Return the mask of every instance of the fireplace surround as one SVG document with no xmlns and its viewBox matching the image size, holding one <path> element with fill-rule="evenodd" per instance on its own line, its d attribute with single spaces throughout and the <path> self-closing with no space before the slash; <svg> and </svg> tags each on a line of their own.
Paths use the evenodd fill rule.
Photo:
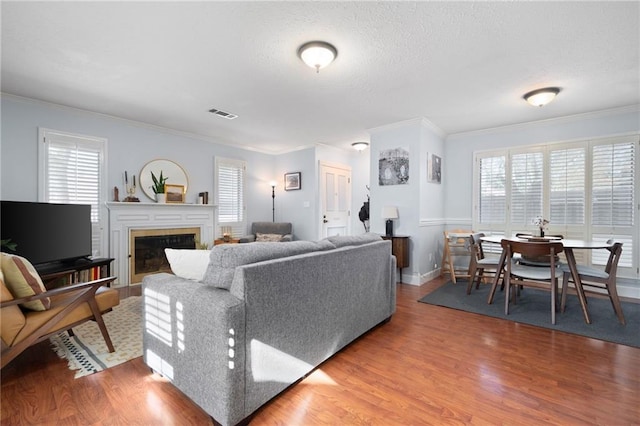
<svg viewBox="0 0 640 426">
<path fill-rule="evenodd" d="M 147 235 L 161 240 L 167 236 L 183 234 L 194 235 L 193 239 L 206 243 L 213 244 L 214 234 L 214 206 L 209 205 L 108 202 L 107 207 L 109 211 L 109 247 L 110 257 L 114 258 L 113 270 L 118 278 L 112 286 L 117 287 L 123 287 L 134 284 L 139 284 L 145 274 L 137 274 L 135 264 L 131 265 L 135 259 L 134 244 L 136 235 Z M 164 264 L 165 260 L 147 261 L 147 265 L 138 269 L 152 268 L 152 263 L 156 263 L 157 271 L 167 271 L 168 265 Z M 181 243 L 174 241 L 169 241 L 169 245 L 176 244 L 173 248 L 191 248 L 181 247 Z M 156 252 L 160 249 L 156 247 L 151 250 Z"/>
</svg>

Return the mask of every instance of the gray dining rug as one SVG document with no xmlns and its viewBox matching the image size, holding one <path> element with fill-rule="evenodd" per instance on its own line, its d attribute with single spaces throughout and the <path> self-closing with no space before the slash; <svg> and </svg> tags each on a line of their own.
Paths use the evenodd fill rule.
<svg viewBox="0 0 640 426">
<path fill-rule="evenodd" d="M 546 291 L 529 288 L 523 289 L 516 305 L 511 304 L 509 316 L 504 314 L 504 293 L 498 289 L 493 304 L 486 304 L 491 285 L 484 284 L 478 289 L 473 289 L 471 295 L 466 294 L 467 282 L 459 280 L 457 284 L 449 282 L 421 298 L 419 302 L 451 308 L 551 329 L 640 348 L 640 303 L 622 302 L 626 325 L 619 324 L 609 299 L 588 297 L 588 309 L 592 324 L 585 323 L 577 295 L 568 295 L 565 313 L 556 312 L 556 325 L 551 324 L 550 295 Z"/>
</svg>

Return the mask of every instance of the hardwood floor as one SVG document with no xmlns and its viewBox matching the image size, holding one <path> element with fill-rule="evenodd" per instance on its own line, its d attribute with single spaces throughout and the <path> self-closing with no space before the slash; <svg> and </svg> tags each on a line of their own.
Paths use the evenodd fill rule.
<svg viewBox="0 0 640 426">
<path fill-rule="evenodd" d="M 370 332 L 333 357 L 305 379 L 286 391 L 260 410 L 251 421 L 250 425 L 312 425 L 316 424 L 357 425 L 497 424 L 628 425 L 640 423 L 640 349 L 624 346 L 420 303 L 416 300 L 441 284 L 439 279 L 420 287 L 398 285 L 398 310 L 390 322 Z M 64 361 L 57 358 L 44 342 L 29 349 L 2 371 L 0 423 L 4 425 L 34 424 L 82 425 L 138 424 L 143 425 L 212 425 L 211 419 L 164 379 L 152 374 L 140 359 L 76 380 Z"/>
</svg>

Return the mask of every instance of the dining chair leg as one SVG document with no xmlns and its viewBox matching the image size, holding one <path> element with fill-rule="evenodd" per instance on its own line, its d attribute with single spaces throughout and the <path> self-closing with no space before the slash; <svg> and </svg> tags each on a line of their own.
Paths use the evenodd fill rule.
<svg viewBox="0 0 640 426">
<path fill-rule="evenodd" d="M 561 298 L 561 303 L 560 310 L 563 314 L 565 311 L 565 307 L 568 290 L 568 286 L 569 272 L 564 272 L 563 275 L 562 291 Z"/>
<path fill-rule="evenodd" d="M 558 287 L 558 283 L 557 278 L 552 278 L 551 293 L 551 320 L 553 325 L 557 324 L 556 323 L 556 302 Z"/>
<path fill-rule="evenodd" d="M 472 264 L 469 269 L 469 279 L 466 291 L 467 295 L 470 295 L 475 279 L 476 273 L 478 272 L 479 268 L 478 269 L 476 264 Z"/>
<path fill-rule="evenodd" d="M 488 298 L 487 303 L 492 305 L 497 286 L 501 275 L 503 276 L 502 288 L 504 289 L 506 279 L 506 275 L 504 272 L 504 267 L 506 256 L 506 250 L 503 250 L 500 257 L 498 264 L 499 265 L 496 271 L 491 289 Z"/>
<path fill-rule="evenodd" d="M 480 287 L 480 283 L 482 283 L 484 272 L 484 268 L 478 268 L 478 279 L 476 282 L 476 289 L 477 291 Z"/>
<path fill-rule="evenodd" d="M 506 283 L 505 284 L 505 315 L 509 315 L 509 300 L 511 296 L 510 294 L 511 290 L 510 278 L 507 276 L 505 279 Z"/>
<path fill-rule="evenodd" d="M 607 289 L 611 303 L 619 321 L 621 324 L 626 325 L 626 323 L 622 308 L 617 292 L 615 285 L 607 285 Z"/>
</svg>

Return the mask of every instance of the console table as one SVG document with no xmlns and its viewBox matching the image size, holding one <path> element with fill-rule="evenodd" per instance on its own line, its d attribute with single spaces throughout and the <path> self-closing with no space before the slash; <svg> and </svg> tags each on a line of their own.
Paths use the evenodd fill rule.
<svg viewBox="0 0 640 426">
<path fill-rule="evenodd" d="M 410 243 L 409 236 L 386 236 L 386 235 L 381 237 L 385 240 L 390 240 L 392 243 L 392 253 L 396 258 L 397 262 L 397 266 L 399 270 L 400 274 L 400 282 L 402 282 L 402 269 L 409 266 L 410 258 L 409 241 Z"/>
<path fill-rule="evenodd" d="M 97 258 L 95 259 L 84 259 L 69 263 L 58 262 L 34 267 L 40 276 L 44 284 L 47 289 L 54 288 L 53 284 L 57 283 L 61 279 L 66 279 L 66 284 L 71 284 L 81 282 L 86 282 L 111 276 L 111 264 L 114 259 L 110 258 Z"/>
</svg>

